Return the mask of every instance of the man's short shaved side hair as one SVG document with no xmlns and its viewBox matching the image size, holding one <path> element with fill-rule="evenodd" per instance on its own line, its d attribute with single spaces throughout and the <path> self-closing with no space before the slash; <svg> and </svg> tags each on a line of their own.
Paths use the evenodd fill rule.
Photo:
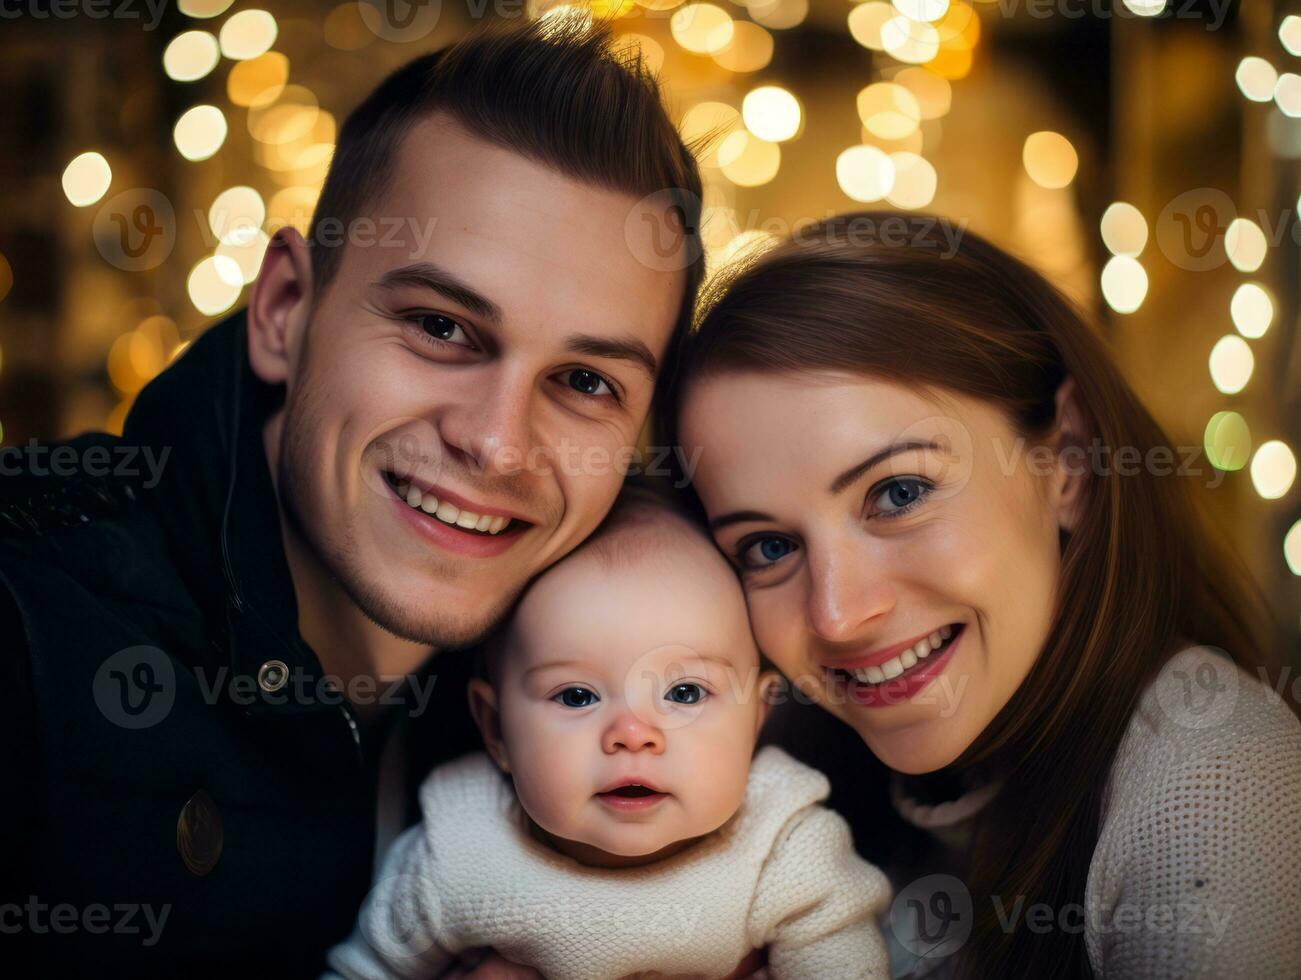
<svg viewBox="0 0 1301 980">
<path fill-rule="evenodd" d="M 316 296 L 322 294 L 338 272 L 347 238 L 320 234 L 323 221 L 346 229 L 378 196 L 391 177 L 400 144 L 417 123 L 437 113 L 445 114 L 474 136 L 538 162 L 570 178 L 640 199 L 659 193 L 685 234 L 686 288 L 678 318 L 678 334 L 686 331 L 705 268 L 700 233 L 702 187 L 696 160 L 666 112 L 659 81 L 636 48 L 613 49 L 609 24 L 588 25 L 578 18 L 549 18 L 517 26 L 481 30 L 443 49 L 415 59 L 393 72 L 349 115 L 343 125 L 308 234 Z"/>
</svg>

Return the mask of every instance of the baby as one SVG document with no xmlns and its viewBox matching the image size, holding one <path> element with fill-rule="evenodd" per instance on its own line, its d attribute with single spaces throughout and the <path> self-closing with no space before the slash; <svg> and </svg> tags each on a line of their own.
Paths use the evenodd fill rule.
<svg viewBox="0 0 1301 980">
<path fill-rule="evenodd" d="M 643 491 L 627 491 L 595 536 L 532 583 L 504 628 L 487 643 L 487 678 L 472 680 L 468 697 L 487 750 L 436 768 L 419 791 L 423 821 L 395 840 L 351 938 L 330 952 L 329 966 L 349 978 L 436 977 L 466 948 L 492 947 L 508 959 L 535 967 L 550 980 L 614 980 L 631 976 L 726 977 L 752 949 L 768 946 L 769 974 L 777 980 L 854 980 L 889 976 L 885 946 L 876 920 L 891 898 L 885 875 L 855 855 L 844 819 L 818 804 L 830 791 L 826 777 L 771 746 L 753 754 L 774 674 L 761 670 L 739 584 L 708 538 L 668 503 Z"/>
</svg>

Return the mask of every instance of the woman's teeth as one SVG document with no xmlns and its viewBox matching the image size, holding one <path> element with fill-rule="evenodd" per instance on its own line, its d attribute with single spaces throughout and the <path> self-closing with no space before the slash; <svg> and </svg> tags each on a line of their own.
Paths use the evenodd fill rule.
<svg viewBox="0 0 1301 980">
<path fill-rule="evenodd" d="M 953 634 L 952 626 L 944 626 L 917 642 L 915 646 L 881 664 L 848 671 L 858 682 L 865 683 L 878 684 L 897 677 L 941 647 Z"/>
<path fill-rule="evenodd" d="M 461 509 L 447 501 L 440 502 L 433 494 L 423 492 L 414 485 L 398 483 L 396 487 L 397 492 L 412 508 L 419 509 L 445 523 L 467 530 L 482 532 L 494 535 L 500 533 L 510 522 L 510 518 L 502 516 L 481 515 L 466 509 Z"/>
</svg>

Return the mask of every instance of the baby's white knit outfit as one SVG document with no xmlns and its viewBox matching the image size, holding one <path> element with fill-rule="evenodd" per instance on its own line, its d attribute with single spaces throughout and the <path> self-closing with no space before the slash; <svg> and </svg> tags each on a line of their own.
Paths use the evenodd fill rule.
<svg viewBox="0 0 1301 980">
<path fill-rule="evenodd" d="M 752 949 L 766 946 L 773 980 L 873 980 L 890 976 L 886 950 L 877 919 L 890 903 L 890 887 L 883 873 L 856 855 L 847 823 L 820 803 L 830 793 L 827 778 L 771 745 L 755 755 L 742 807 L 721 828 L 677 854 L 648 865 L 620 869 L 590 868 L 535 840 L 509 781 L 482 752 L 436 768 L 420 789 L 423 822 L 405 831 L 394 844 L 350 938 L 329 952 L 329 967 L 350 979 L 437 977 L 463 949 L 490 946 L 507 959 L 534 967 L 550 980 L 613 980 L 630 977 L 726 977 Z"/>
</svg>

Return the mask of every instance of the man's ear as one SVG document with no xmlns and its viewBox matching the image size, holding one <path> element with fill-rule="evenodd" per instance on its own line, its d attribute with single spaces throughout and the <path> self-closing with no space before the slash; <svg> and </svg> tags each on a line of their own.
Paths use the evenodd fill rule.
<svg viewBox="0 0 1301 980">
<path fill-rule="evenodd" d="M 313 287 L 309 247 L 297 230 L 287 227 L 277 231 L 267 247 L 260 271 L 251 291 L 247 314 L 249 356 L 253 372 L 267 384 L 283 384 L 292 376 L 299 339 L 306 328 L 312 303 Z"/>
<path fill-rule="evenodd" d="M 480 678 L 472 678 L 469 682 L 467 692 L 470 712 L 481 734 L 486 750 L 502 771 L 510 772 L 509 760 L 501 733 L 500 718 L 496 691 L 488 682 Z"/>
<path fill-rule="evenodd" d="M 1075 529 L 1081 517 L 1088 472 L 1088 444 L 1090 436 L 1087 418 L 1075 380 L 1068 376 L 1058 388 L 1055 397 L 1056 414 L 1054 426 L 1054 448 L 1056 463 L 1052 477 L 1051 500 L 1060 527 L 1069 532 Z"/>
<path fill-rule="evenodd" d="M 782 675 L 776 671 L 768 670 L 759 674 L 755 688 L 755 695 L 759 701 L 759 711 L 757 717 L 755 733 L 756 737 L 766 721 L 772 706 L 772 698 L 777 687 L 782 682 Z"/>
</svg>

